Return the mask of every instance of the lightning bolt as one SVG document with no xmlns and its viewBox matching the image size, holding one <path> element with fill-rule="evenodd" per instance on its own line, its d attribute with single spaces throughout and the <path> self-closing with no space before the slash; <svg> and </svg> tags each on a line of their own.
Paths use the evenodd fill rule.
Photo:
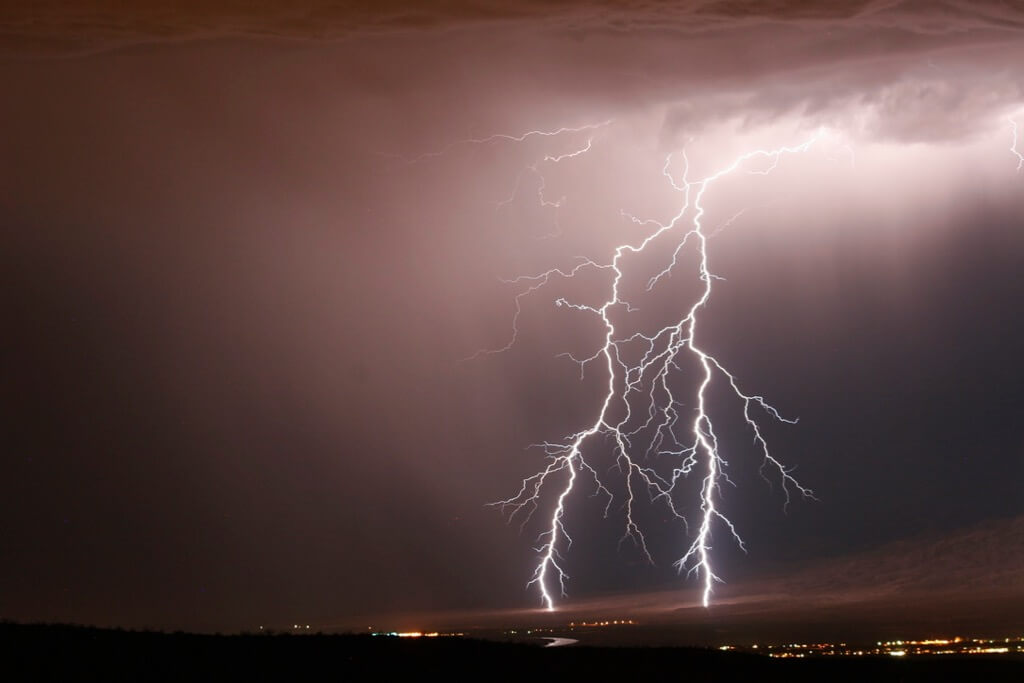
<svg viewBox="0 0 1024 683">
<path fill-rule="evenodd" d="M 554 269 L 508 281 L 526 286 L 516 295 L 511 338 L 501 348 L 479 351 L 476 355 L 506 351 L 516 342 L 522 300 L 557 279 L 571 279 L 584 270 L 603 270 L 611 273 L 609 296 L 598 307 L 556 299 L 555 304 L 599 317 L 604 327 L 604 342 L 594 354 L 584 360 L 568 356 L 583 368 L 592 361 L 601 361 L 608 376 L 602 403 L 592 424 L 558 442 L 539 443 L 549 461 L 545 468 L 524 480 L 515 496 L 494 503 L 511 519 L 522 513 L 524 526 L 538 508 L 546 491 L 555 489 L 554 510 L 538 540 L 538 561 L 528 586 L 536 585 L 545 608 L 554 610 L 553 585 L 565 596 L 566 575 L 563 553 L 573 543 L 564 524 L 566 507 L 582 476 L 592 480 L 596 493 L 607 497 L 606 517 L 615 498 L 585 454 L 584 446 L 599 435 L 612 438 L 615 460 L 624 479 L 625 530 L 619 544 L 630 539 L 650 563 L 654 563 L 646 539 L 633 513 L 640 491 L 685 524 L 687 519 L 677 509 L 674 496 L 677 483 L 702 464 L 704 474 L 700 489 L 700 523 L 690 548 L 675 564 L 678 570 L 698 575 L 703 582 L 702 603 L 708 606 L 714 583 L 721 580 L 713 570 L 710 551 L 713 528 L 721 525 L 745 551 L 735 526 L 721 510 L 717 496 L 722 480 L 729 480 L 707 401 L 707 392 L 716 378 L 726 383 L 741 403 L 743 416 L 763 457 L 762 476 L 767 468 L 774 471 L 782 484 L 788 506 L 791 489 L 806 497 L 814 497 L 769 450 L 761 428 L 751 411 L 759 409 L 771 418 L 792 424 L 797 421 L 786 419 L 761 396 L 745 393 L 735 375 L 697 341 L 699 314 L 711 298 L 715 276 L 709 267 L 708 236 L 703 225 L 705 193 L 720 179 L 734 173 L 760 158 L 769 163 L 764 169 L 748 169 L 747 173 L 770 174 L 783 156 L 805 152 L 818 140 L 820 133 L 797 146 L 748 152 L 713 174 L 699 180 L 689 180 L 689 160 L 683 151 L 684 172 L 680 181 L 671 174 L 672 155 L 667 156 L 662 172 L 671 187 L 683 197 L 679 210 L 667 223 L 625 215 L 635 224 L 648 227 L 648 234 L 639 242 L 619 244 L 606 264 L 583 258 L 571 269 Z M 674 236 L 675 246 L 668 264 L 648 280 L 647 292 L 672 273 L 686 244 L 695 244 L 701 290 L 680 319 L 654 332 L 621 332 L 612 317 L 637 310 L 622 297 L 621 286 L 629 258 L 654 249 L 663 237 Z M 677 362 L 684 353 L 696 360 L 701 371 L 695 395 L 696 411 L 685 433 L 680 433 L 684 420 L 670 379 L 682 371 Z M 661 473 L 640 459 L 669 456 L 677 462 L 670 473 Z M 550 162 L 572 157 L 590 150 L 591 140 L 586 147 L 570 154 L 544 157 Z M 639 455 L 633 443 L 645 434 L 651 438 Z M 639 360 L 628 361 L 630 347 L 640 347 Z M 645 410 L 636 409 L 634 394 L 647 404 Z M 735 222 L 741 211 L 717 230 Z"/>
<path fill-rule="evenodd" d="M 741 210 L 709 232 L 704 228 L 705 196 L 722 179 L 738 173 L 768 175 L 787 157 L 809 151 L 822 137 L 822 130 L 798 145 L 748 151 L 708 176 L 692 180 L 685 147 L 680 154 L 683 170 L 678 178 L 673 174 L 674 154 L 667 155 L 661 172 L 671 189 L 682 197 L 677 212 L 666 222 L 620 213 L 646 232 L 642 237 L 617 245 L 606 262 L 579 257 L 574 265 L 502 281 L 521 288 L 515 297 L 508 342 L 496 348 L 478 350 L 469 359 L 508 351 L 517 343 L 523 301 L 557 280 L 568 281 L 585 272 L 600 272 L 611 278 L 604 301 L 594 306 L 557 298 L 554 305 L 596 317 L 604 327 L 603 343 L 587 358 L 561 353 L 579 365 L 582 378 L 589 363 L 600 363 L 606 376 L 601 403 L 593 420 L 584 428 L 553 442 L 533 444 L 542 450 L 548 463 L 539 471 L 525 478 L 514 496 L 494 502 L 510 520 L 520 516 L 522 530 L 546 500 L 554 505 L 537 540 L 537 562 L 527 586 L 535 586 L 546 609 L 555 609 L 555 592 L 566 597 L 565 553 L 573 543 L 565 524 L 567 506 L 583 481 L 590 481 L 594 495 L 604 495 L 606 519 L 616 498 L 597 471 L 591 443 L 602 437 L 612 442 L 614 461 L 621 475 L 624 530 L 619 542 L 631 541 L 649 563 L 655 562 L 634 512 L 640 494 L 646 494 L 651 504 L 659 505 L 691 531 L 676 502 L 678 484 L 699 471 L 699 522 L 687 551 L 673 563 L 676 569 L 701 581 L 701 603 L 708 608 L 715 583 L 723 581 L 714 570 L 711 551 L 714 532 L 724 530 L 743 551 L 747 551 L 735 525 L 722 510 L 721 482 L 731 483 L 707 396 L 717 382 L 736 399 L 762 459 L 760 474 L 767 482 L 780 481 L 787 507 L 794 493 L 814 500 L 814 496 L 770 450 L 759 420 L 768 419 L 795 425 L 760 395 L 745 392 L 735 374 L 700 341 L 698 323 L 719 279 L 710 268 L 709 240 L 739 219 L 750 207 Z M 676 321 L 650 332 L 621 322 L 637 309 L 623 296 L 623 279 L 664 248 L 666 241 L 671 255 L 664 267 L 647 278 L 647 293 L 678 269 L 680 256 L 689 244 L 696 251 L 699 291 Z M 536 196 L 540 206 L 558 211 L 565 199 L 547 200 L 542 166 L 574 159 L 592 151 L 597 131 L 613 124 L 610 119 L 599 123 L 461 140 L 405 161 L 412 163 L 447 153 L 458 147 L 590 133 L 584 144 L 570 151 L 545 155 L 521 171 L 510 196 L 497 204 L 497 210 L 517 200 L 524 177 L 529 174 L 539 179 Z M 682 360 L 687 359 L 698 368 L 692 395 L 693 415 L 687 419 L 674 380 L 683 375 Z M 1024 169 L 1024 156 L 1018 149 L 1018 123 L 1008 116 L 1012 137 L 1010 151 L 1018 160 L 1017 171 Z M 673 464 L 668 472 L 649 463 L 665 457 Z M 856 163 L 853 147 L 843 145 L 852 167 Z"/>
<path fill-rule="evenodd" d="M 1019 173 L 1024 167 L 1024 154 L 1017 150 L 1018 138 L 1018 129 L 1016 120 L 1010 117 L 1006 118 L 1011 127 L 1012 141 L 1011 140 L 1010 152 L 1017 158 L 1018 162 L 1016 169 Z"/>
<path fill-rule="evenodd" d="M 541 240 L 556 237 L 561 234 L 561 227 L 558 217 L 557 210 L 561 208 L 566 199 L 564 195 L 554 202 L 545 198 L 545 193 L 547 181 L 540 168 L 541 164 L 556 164 L 563 161 L 576 158 L 591 150 L 594 140 L 593 133 L 587 140 L 585 145 L 575 150 L 552 156 L 548 154 L 539 162 L 529 165 L 517 177 L 516 183 L 511 195 L 497 204 L 496 209 L 500 209 L 514 202 L 520 189 L 524 175 L 531 174 L 539 180 L 536 195 L 538 203 L 541 207 L 555 211 L 555 228 L 551 233 L 541 236 Z M 591 130 L 608 124 L 606 123 L 573 129 L 560 129 L 561 132 L 578 132 L 582 130 Z"/>
<path fill-rule="evenodd" d="M 533 138 L 553 138 L 569 133 L 577 133 L 587 131 L 595 131 L 613 124 L 612 118 L 597 123 L 587 124 L 575 127 L 562 127 L 550 130 L 531 130 L 519 135 L 514 135 L 499 133 L 480 138 L 470 138 L 457 140 L 439 149 L 423 153 L 413 157 L 398 157 L 411 165 L 432 158 L 443 156 L 459 147 L 485 145 L 496 142 L 506 142 L 521 143 Z M 581 152 L 576 152 L 562 157 L 546 157 L 545 160 L 557 161 L 570 156 L 576 156 Z M 397 155 L 387 154 L 389 158 Z"/>
</svg>

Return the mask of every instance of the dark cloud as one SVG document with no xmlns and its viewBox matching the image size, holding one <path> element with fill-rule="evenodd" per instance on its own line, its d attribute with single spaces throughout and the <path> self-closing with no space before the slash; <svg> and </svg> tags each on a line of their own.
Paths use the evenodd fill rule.
<svg viewBox="0 0 1024 683">
<path fill-rule="evenodd" d="M 1024 577 L 1017 569 L 1024 560 L 1024 516 L 984 523 L 946 535 L 909 539 L 891 543 L 864 553 L 822 563 L 776 581 L 765 582 L 752 592 L 823 603 L 844 603 L 863 602 L 866 595 L 878 600 L 893 599 L 927 599 L 939 595 L 962 597 L 975 593 L 1024 600 Z"/>
<path fill-rule="evenodd" d="M 290 45 L 348 43 L 369 87 L 384 92 L 400 93 L 411 79 L 423 79 L 420 69 L 393 71 L 396 61 L 362 43 L 375 37 L 423 45 L 430 53 L 420 68 L 440 77 L 453 72 L 471 80 L 509 69 L 514 82 L 525 78 L 538 96 L 558 93 L 608 101 L 611 108 L 674 104 L 667 117 L 666 139 L 678 141 L 713 119 L 740 115 L 755 122 L 784 114 L 805 116 L 809 124 L 841 126 L 873 138 L 925 141 L 965 138 L 992 125 L 982 118 L 1017 103 L 1024 85 L 1014 67 L 1024 59 L 1022 9 L 1011 3 L 876 1 L 838 2 L 626 2 L 496 3 L 469 1 L 433 3 L 277 3 L 191 2 L 168 3 L 68 2 L 11 4 L 0 16 L 2 46 L 8 57 L 73 55 L 176 42 L 224 39 L 281 40 Z M 518 64 L 462 64 L 461 54 L 488 51 L 487 44 L 517 56 Z"/>
<path fill-rule="evenodd" d="M 423 31 L 479 26 L 518 25 L 581 36 L 603 33 L 673 34 L 686 37 L 707 33 L 739 33 L 752 27 L 788 25 L 817 30 L 895 28 L 908 34 L 947 36 L 981 30 L 1012 34 L 1024 28 L 1018 9 L 1006 2 L 859 0 L 823 3 L 810 1 L 711 0 L 604 2 L 597 0 L 506 2 L 464 0 L 424 3 L 402 1 L 360 2 L 313 0 L 284 4 L 265 0 L 255 2 L 201 1 L 160 2 L 47 0 L 42 2 L 10 4 L 0 12 L 0 32 L 9 50 L 72 52 L 106 50 L 135 44 L 231 37 L 337 40 L 364 33 Z"/>
</svg>

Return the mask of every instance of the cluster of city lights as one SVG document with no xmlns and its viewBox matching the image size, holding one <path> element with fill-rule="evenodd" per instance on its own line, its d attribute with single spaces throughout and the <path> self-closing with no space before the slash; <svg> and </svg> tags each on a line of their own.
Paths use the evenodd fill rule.
<svg viewBox="0 0 1024 683">
<path fill-rule="evenodd" d="M 762 653 L 774 658 L 802 658 L 824 656 L 888 656 L 901 657 L 917 655 L 948 655 L 1024 653 L 1024 636 L 998 638 L 934 638 L 918 640 L 900 640 L 878 641 L 872 645 L 850 645 L 846 643 L 795 643 L 745 646 L 725 645 L 718 649 L 725 651 L 742 651 Z"/>
<path fill-rule="evenodd" d="M 559 632 L 563 629 L 545 628 L 535 628 L 522 631 L 517 629 L 507 630 L 503 632 L 507 635 L 520 635 L 524 633 L 527 635 L 531 635 L 541 633 L 552 633 Z"/>
<path fill-rule="evenodd" d="M 376 636 L 407 638 L 424 638 L 447 637 L 460 637 L 466 635 L 461 632 L 440 632 L 434 631 L 430 632 L 416 631 L 389 631 L 385 632 L 372 632 L 371 635 Z"/>
<path fill-rule="evenodd" d="M 623 625 L 635 625 L 635 622 L 631 619 L 624 619 L 618 620 L 610 620 L 587 622 L 586 621 L 580 622 L 570 622 L 570 629 L 577 627 L 601 627 Z"/>
</svg>

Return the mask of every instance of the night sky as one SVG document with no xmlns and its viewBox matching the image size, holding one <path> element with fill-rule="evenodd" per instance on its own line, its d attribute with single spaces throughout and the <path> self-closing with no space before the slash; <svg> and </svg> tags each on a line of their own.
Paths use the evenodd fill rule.
<svg viewBox="0 0 1024 683">
<path fill-rule="evenodd" d="M 1024 592 L 1024 358 L 1024 174 L 1011 147 L 1016 120 L 1024 152 L 1024 6 L 1016 2 L 608 2 L 384 3 L 76 2 L 57 0 L 0 9 L 0 295 L 3 326 L 0 377 L 0 619 L 213 630 L 297 622 L 342 627 L 384 621 L 527 619 L 542 603 L 530 580 L 551 497 L 522 529 L 487 504 L 510 496 L 546 461 L 530 444 L 562 439 L 593 421 L 607 380 L 599 364 L 580 368 L 560 353 L 591 356 L 603 341 L 600 323 L 555 299 L 600 306 L 609 278 L 593 273 L 522 297 L 516 344 L 501 354 L 471 355 L 510 341 L 521 276 L 611 258 L 616 246 L 647 234 L 629 218 L 669 220 L 680 201 L 663 172 L 668 154 L 686 149 L 694 176 L 710 174 L 750 148 L 799 144 L 821 129 L 826 136 L 805 153 L 785 156 L 771 174 L 738 173 L 705 195 L 715 293 L 701 314 L 700 338 L 743 382 L 798 424 L 762 423 L 773 452 L 818 499 L 791 501 L 758 476 L 760 458 L 735 403 L 716 397 L 716 427 L 735 487 L 723 484 L 719 500 L 747 544 L 745 555 L 720 532 L 713 537 L 720 607 L 698 608 L 700 584 L 672 568 L 694 535 L 640 496 L 654 566 L 622 537 L 624 509 L 579 489 L 563 520 L 575 543 L 562 554 L 569 579 L 559 615 L 598 612 L 707 623 L 729 609 L 791 615 L 799 603 L 868 607 L 881 622 L 910 605 L 944 604 L 998 628 L 1017 628 Z M 641 321 L 680 315 L 699 286 L 691 250 L 679 269 L 643 298 Z M 674 242 L 649 252 L 625 287 L 634 294 L 670 260 Z M 510 140 L 525 133 L 604 124 L 597 128 Z M 679 491 L 691 514 L 698 474 Z M 695 410 L 683 379 L 681 415 Z"/>
</svg>

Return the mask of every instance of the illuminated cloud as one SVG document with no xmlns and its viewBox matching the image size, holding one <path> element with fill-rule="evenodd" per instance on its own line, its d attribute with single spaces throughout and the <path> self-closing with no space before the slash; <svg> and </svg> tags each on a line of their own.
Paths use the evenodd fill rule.
<svg viewBox="0 0 1024 683">
<path fill-rule="evenodd" d="M 417 41 L 443 35 L 450 48 L 437 51 L 429 68 L 445 70 L 463 53 L 480 51 L 482 41 L 492 41 L 515 54 L 536 89 L 569 90 L 584 99 L 605 100 L 608 109 L 671 103 L 666 135 L 698 129 L 707 120 L 735 114 L 753 122 L 785 114 L 800 116 L 874 137 L 912 141 L 933 141 L 974 135 L 994 112 L 1020 103 L 1023 85 L 1016 66 L 1024 59 L 1024 19 L 1005 2 L 867 0 L 839 2 L 725 2 L 713 0 L 627 2 L 493 3 L 476 0 L 439 3 L 223 2 L 144 3 L 52 0 L 40 3 L 14 3 L 0 14 L 0 31 L 8 55 L 65 56 L 164 43 L 232 38 L 303 43 L 363 45 L 371 39 Z M 386 56 L 374 66 L 384 80 L 374 87 L 387 89 L 390 70 Z M 390 87 L 403 88 L 400 75 Z"/>
</svg>

